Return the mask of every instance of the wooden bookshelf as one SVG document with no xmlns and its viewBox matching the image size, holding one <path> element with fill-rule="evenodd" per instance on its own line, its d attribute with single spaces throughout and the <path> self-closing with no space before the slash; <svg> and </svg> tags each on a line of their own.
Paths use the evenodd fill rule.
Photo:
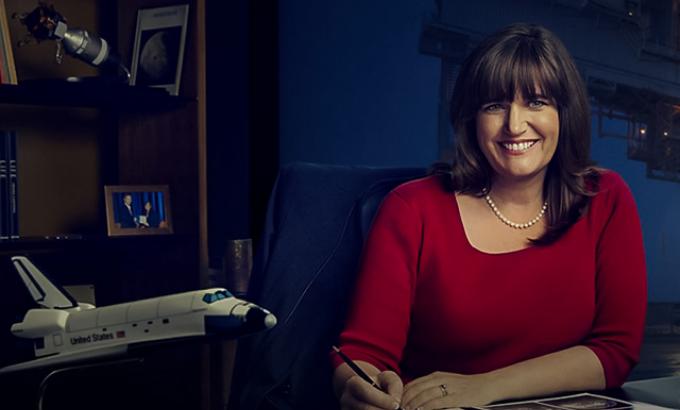
<svg viewBox="0 0 680 410">
<path fill-rule="evenodd" d="M 23 239 L 0 242 L 1 286 L 6 290 L 10 286 L 18 298 L 24 289 L 15 287 L 17 281 L 9 263 L 9 256 L 20 254 L 30 256 L 62 285 L 94 284 L 98 305 L 104 305 L 200 288 L 208 283 L 205 141 L 205 67 L 204 0 L 174 2 L 138 0 L 94 0 L 89 2 L 62 0 L 54 6 L 76 26 L 83 27 L 105 37 L 129 66 L 137 9 L 175 4 L 189 4 L 190 12 L 179 97 L 158 89 L 126 86 L 68 56 L 61 67 L 53 63 L 54 43 L 49 41 L 15 50 L 19 85 L 0 85 L 0 129 L 17 131 L 19 180 L 19 232 Z M 169 185 L 173 218 L 174 235 L 107 238 L 103 185 L 161 185 Z M 207 351 L 199 345 L 182 347 L 176 361 L 181 371 L 182 389 L 169 387 L 168 404 L 175 394 L 183 396 L 179 403 L 191 402 L 207 410 L 205 367 L 200 361 Z M 0 343 L 14 343 L 7 330 L 18 312 L 6 312 L 5 320 L 0 321 Z M 6 0 L 7 13 L 29 11 L 38 4 Z M 13 38 L 23 38 L 23 28 L 10 21 Z M 69 75 L 88 78 L 81 82 L 65 81 Z M 167 357 L 170 363 L 162 371 L 172 371 L 173 357 Z"/>
</svg>

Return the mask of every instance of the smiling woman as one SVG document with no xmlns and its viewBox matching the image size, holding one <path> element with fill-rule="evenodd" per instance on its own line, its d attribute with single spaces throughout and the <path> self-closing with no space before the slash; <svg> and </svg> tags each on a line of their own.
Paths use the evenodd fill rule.
<svg viewBox="0 0 680 410">
<path fill-rule="evenodd" d="M 487 37 L 464 61 L 453 93 L 451 117 L 456 134 L 456 157 L 449 170 L 401 185 L 386 196 L 370 230 L 346 326 L 339 338 L 340 348 L 379 384 L 379 390 L 357 376 L 335 355 L 334 387 L 343 409 L 375 408 L 407 410 L 481 406 L 491 402 L 578 390 L 592 390 L 620 386 L 639 358 L 646 303 L 646 273 L 639 218 L 631 191 L 616 173 L 594 167 L 589 157 L 590 135 L 589 109 L 584 85 L 568 52 L 555 35 L 541 26 L 517 23 Z"/>
</svg>

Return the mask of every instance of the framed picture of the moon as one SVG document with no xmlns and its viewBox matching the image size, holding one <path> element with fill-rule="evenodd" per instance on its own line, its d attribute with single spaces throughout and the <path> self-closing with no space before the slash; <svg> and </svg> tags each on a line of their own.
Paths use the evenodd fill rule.
<svg viewBox="0 0 680 410">
<path fill-rule="evenodd" d="M 146 9 L 142 9 L 138 11 L 130 84 L 140 86 L 156 87 L 166 89 L 170 95 L 177 95 L 179 90 L 186 36 L 189 6 L 185 5 L 174 6 Z"/>
</svg>

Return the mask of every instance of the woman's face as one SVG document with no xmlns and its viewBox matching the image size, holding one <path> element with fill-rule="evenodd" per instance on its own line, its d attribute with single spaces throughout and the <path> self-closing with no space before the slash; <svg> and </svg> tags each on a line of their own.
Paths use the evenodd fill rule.
<svg viewBox="0 0 680 410">
<path fill-rule="evenodd" d="M 545 175 L 546 168 L 555 153 L 559 136 L 559 118 L 557 108 L 551 99 L 540 95 L 527 100 L 518 90 L 513 101 L 493 101 L 483 104 L 477 113 L 476 122 L 477 137 L 480 148 L 491 166 L 494 170 L 497 178 L 522 179 L 529 177 Z"/>
<path fill-rule="evenodd" d="M 152 206 L 150 202 L 146 202 L 144 206 L 145 210 L 149 211 L 150 209 L 151 211 Z"/>
</svg>

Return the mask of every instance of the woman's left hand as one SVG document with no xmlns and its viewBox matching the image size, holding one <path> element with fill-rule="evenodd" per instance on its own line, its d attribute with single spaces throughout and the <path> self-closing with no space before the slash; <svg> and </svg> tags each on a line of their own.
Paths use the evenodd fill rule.
<svg viewBox="0 0 680 410">
<path fill-rule="evenodd" d="M 490 382 L 484 374 L 472 375 L 465 375 L 442 372 L 434 372 L 429 375 L 413 380 L 405 386 L 401 401 L 403 410 L 427 410 L 468 406 L 479 406 L 488 404 L 493 401 L 491 394 Z"/>
</svg>

